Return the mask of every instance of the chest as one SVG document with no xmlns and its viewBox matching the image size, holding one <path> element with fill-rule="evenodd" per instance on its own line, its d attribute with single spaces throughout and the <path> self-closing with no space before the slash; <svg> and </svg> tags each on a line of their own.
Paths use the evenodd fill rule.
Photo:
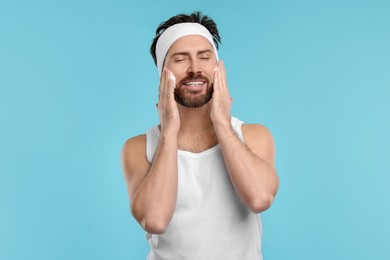
<svg viewBox="0 0 390 260">
<path fill-rule="evenodd" d="M 215 134 L 211 134 L 213 135 L 204 135 L 194 136 L 183 138 L 179 138 L 178 143 L 178 149 L 184 151 L 186 151 L 194 153 L 200 153 L 209 149 L 210 149 L 218 144 L 218 140 Z"/>
<path fill-rule="evenodd" d="M 216 147 L 211 148 L 217 150 L 205 156 L 194 157 L 180 156 L 178 158 L 178 193 L 175 214 L 180 214 L 180 212 L 199 211 L 203 211 L 206 209 L 231 209 L 242 203 L 239 200 L 226 168 L 221 151 Z"/>
</svg>

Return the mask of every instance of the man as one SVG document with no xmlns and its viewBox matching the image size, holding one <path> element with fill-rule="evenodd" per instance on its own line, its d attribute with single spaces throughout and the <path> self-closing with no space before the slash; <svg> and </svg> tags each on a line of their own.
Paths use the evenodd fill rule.
<svg viewBox="0 0 390 260">
<path fill-rule="evenodd" d="M 216 25 L 213 20 L 196 11 L 190 15 L 177 15 L 162 23 L 156 32 L 156 36 L 151 47 L 151 52 L 160 73 L 159 100 L 157 106 L 161 124 L 154 127 L 145 134 L 128 139 L 123 146 L 122 155 L 122 163 L 131 205 L 131 213 L 147 233 L 146 236 L 151 248 L 148 259 L 223 259 L 241 260 L 262 259 L 261 250 L 261 225 L 258 214 L 271 206 L 278 188 L 278 179 L 274 166 L 275 154 L 274 143 L 270 132 L 264 126 L 257 124 L 245 124 L 230 115 L 232 100 L 229 94 L 223 62 L 218 60 L 217 48 L 220 38 Z"/>
</svg>

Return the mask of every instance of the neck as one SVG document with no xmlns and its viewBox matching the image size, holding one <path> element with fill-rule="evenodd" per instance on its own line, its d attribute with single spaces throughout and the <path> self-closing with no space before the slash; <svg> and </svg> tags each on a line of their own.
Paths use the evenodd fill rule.
<svg viewBox="0 0 390 260">
<path fill-rule="evenodd" d="M 213 124 L 210 116 L 211 104 L 210 102 L 202 107 L 196 108 L 190 108 L 184 107 L 178 104 L 179 113 L 180 117 L 180 129 L 178 135 L 178 144 L 180 150 L 185 150 L 193 152 L 201 152 L 215 146 L 218 142 Z"/>
<path fill-rule="evenodd" d="M 211 106 L 210 102 L 205 105 L 201 107 L 197 108 L 189 108 L 178 104 L 179 113 L 180 117 L 180 127 L 179 134 L 190 135 L 195 135 L 201 133 L 210 132 L 210 130 L 214 131 L 213 124 L 210 115 Z"/>
</svg>

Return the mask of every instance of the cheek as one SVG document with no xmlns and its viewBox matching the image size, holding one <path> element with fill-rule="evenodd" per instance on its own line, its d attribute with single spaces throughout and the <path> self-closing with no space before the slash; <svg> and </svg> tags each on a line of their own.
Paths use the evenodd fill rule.
<svg viewBox="0 0 390 260">
<path fill-rule="evenodd" d="M 208 69 L 208 76 L 211 82 L 215 81 L 214 80 L 214 77 L 215 71 L 217 67 L 217 65 L 213 64 L 215 65 L 210 66 Z"/>
<path fill-rule="evenodd" d="M 180 80 L 183 76 L 183 73 L 179 66 L 176 66 L 171 64 L 167 64 L 166 68 L 170 70 L 173 74 L 175 76 L 176 80 Z"/>
<path fill-rule="evenodd" d="M 185 66 L 186 68 L 184 61 L 183 62 L 179 62 L 167 61 L 166 65 L 165 65 L 167 69 L 171 70 L 172 72 L 176 74 L 180 74 L 183 73 Z"/>
<path fill-rule="evenodd" d="M 207 66 L 205 63 L 205 68 L 208 68 L 204 71 L 207 71 L 207 74 L 211 76 L 212 77 L 213 77 L 215 70 L 216 69 L 218 65 L 215 61 L 215 60 L 212 62 L 207 63 Z"/>
</svg>

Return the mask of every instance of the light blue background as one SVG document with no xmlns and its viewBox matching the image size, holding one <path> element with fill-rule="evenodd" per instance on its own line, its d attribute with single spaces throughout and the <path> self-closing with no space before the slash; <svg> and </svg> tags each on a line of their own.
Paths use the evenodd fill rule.
<svg viewBox="0 0 390 260">
<path fill-rule="evenodd" d="M 220 55 L 226 64 L 231 95 L 234 99 L 233 114 L 245 121 L 265 124 L 273 133 L 277 150 L 277 168 L 281 184 L 279 192 L 272 208 L 261 215 L 263 223 L 263 253 L 266 260 L 283 259 L 390 259 L 390 167 L 389 163 L 390 129 L 390 2 L 385 0 L 273 1 L 166 1 L 85 0 L 42 1 L 0 0 L 0 259 L 144 259 L 149 249 L 142 230 L 130 215 L 128 198 L 120 163 L 120 153 L 123 142 L 129 137 L 143 133 L 159 121 L 156 109 L 158 74 L 148 50 L 156 28 L 160 22 L 180 12 L 203 11 L 217 21 L 222 39 Z"/>
</svg>

